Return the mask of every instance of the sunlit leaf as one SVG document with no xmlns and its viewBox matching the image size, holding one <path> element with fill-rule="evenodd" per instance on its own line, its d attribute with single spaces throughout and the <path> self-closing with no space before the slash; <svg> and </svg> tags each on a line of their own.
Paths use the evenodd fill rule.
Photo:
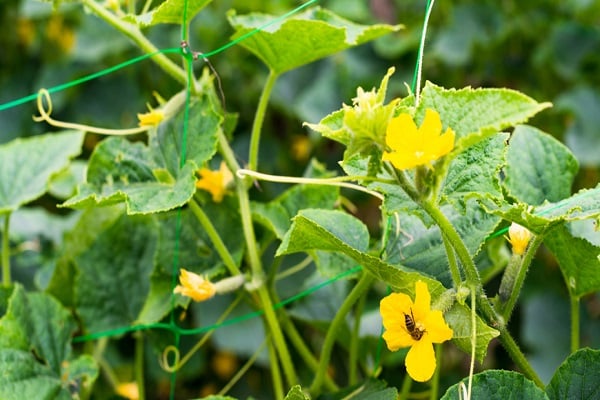
<svg viewBox="0 0 600 400">
<path fill-rule="evenodd" d="M 519 400 L 523 399 L 534 400 L 549 400 L 544 391 L 537 386 L 523 375 L 517 372 L 500 370 L 488 370 L 473 376 L 471 398 L 476 399 L 501 400 Z M 460 382 L 450 387 L 441 399 L 446 400 L 462 399 L 464 395 L 461 386 L 467 387 L 469 378 L 467 377 Z"/>
</svg>

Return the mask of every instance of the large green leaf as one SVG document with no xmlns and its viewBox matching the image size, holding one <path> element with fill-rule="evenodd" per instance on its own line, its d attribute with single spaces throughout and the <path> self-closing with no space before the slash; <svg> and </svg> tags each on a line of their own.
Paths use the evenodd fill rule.
<svg viewBox="0 0 600 400">
<path fill-rule="evenodd" d="M 425 110 L 430 108 L 435 110 L 439 113 L 444 128 L 449 127 L 453 129 L 456 134 L 456 148 L 460 151 L 488 136 L 504 129 L 524 122 L 537 113 L 550 106 L 550 103 L 538 103 L 524 94 L 510 89 L 488 88 L 473 89 L 469 87 L 461 89 L 446 89 L 427 82 L 422 92 L 422 96 L 415 117 L 417 125 L 421 124 L 425 114 Z"/>
<path fill-rule="evenodd" d="M 66 131 L 59 133 L 47 134 L 25 139 L 17 139 L 6 144 L 0 146 L 0 214 L 13 211 L 25 204 L 43 195 L 48 189 L 49 182 L 52 177 L 68 166 L 69 160 L 80 154 L 84 133 L 79 131 Z"/>
<path fill-rule="evenodd" d="M 108 138 L 99 144 L 90 158 L 87 175 L 87 181 L 79 186 L 77 195 L 65 202 L 62 206 L 78 208 L 126 202 L 128 214 L 145 214 L 167 211 L 185 205 L 195 193 L 195 170 L 211 158 L 216 150 L 217 136 L 222 120 L 213 91 L 211 78 L 205 73 L 199 83 L 203 91 L 199 98 L 192 101 L 189 111 L 188 133 L 185 137 L 186 162 L 180 169 L 183 134 L 187 113 L 182 108 L 175 116 L 160 124 L 158 128 L 149 132 L 149 146 L 139 142 L 133 143 L 119 137 Z"/>
<path fill-rule="evenodd" d="M 497 370 L 490 370 L 473 375 L 471 398 L 474 399 L 499 400 L 548 400 L 548 396 L 537 386 L 523 375 L 513 371 Z M 441 399 L 444 400 L 463 399 L 461 386 L 467 387 L 468 383 L 468 376 L 460 382 L 450 387 Z"/>
<path fill-rule="evenodd" d="M 394 400 L 398 398 L 397 388 L 388 386 L 386 382 L 374 378 L 370 378 L 362 383 L 345 388 L 335 393 L 323 395 L 318 398 L 321 400 L 341 400 L 345 399 L 362 400 Z"/>
<path fill-rule="evenodd" d="M 535 128 L 523 125 L 518 125 L 512 135 L 507 154 L 507 165 L 504 171 L 505 175 L 504 184 L 510 194 L 520 201 L 533 205 L 539 205 L 546 201 L 556 202 L 570 196 L 573 181 L 578 169 L 578 162 L 569 150 L 561 143 L 549 135 Z"/>
<path fill-rule="evenodd" d="M 385 282 L 395 290 L 406 293 L 414 297 L 415 281 L 420 280 L 426 282 L 429 288 L 434 303 L 446 290 L 442 284 L 438 281 L 401 265 L 391 265 L 378 258 L 365 253 L 368 234 L 364 225 L 353 217 L 342 212 L 329 210 L 303 210 L 294 218 L 293 223 L 277 251 L 277 255 L 314 250 L 338 251 L 352 258 L 377 278 Z M 455 302 L 449 313 L 452 323 L 456 323 L 457 335 L 456 344 L 466 352 L 470 352 L 470 309 Z M 479 360 L 483 360 L 490 340 L 499 334 L 496 330 L 489 328 L 478 316 L 477 321 L 477 351 L 476 356 Z"/>
<path fill-rule="evenodd" d="M 48 399 L 71 399 L 68 389 L 69 385 L 85 380 L 89 383 L 96 379 L 98 371 L 95 361 L 89 356 L 72 357 L 71 338 L 76 329 L 76 324 L 70 312 L 49 295 L 42 293 L 26 293 L 22 286 L 18 285 L 2 289 L 4 315 L 0 319 L 0 331 L 2 339 L 0 343 L 0 398 L 5 399 L 41 398 Z"/>
<path fill-rule="evenodd" d="M 192 162 L 188 162 L 173 181 L 159 181 L 153 174 L 159 167 L 154 164 L 147 148 L 142 143 L 133 143 L 119 137 L 111 137 L 101 142 L 95 149 L 90 159 L 87 175 L 87 181 L 79 186 L 77 195 L 61 205 L 67 207 L 81 208 L 102 205 L 108 205 L 126 202 L 128 214 L 144 214 L 165 211 L 181 206 L 187 203 L 195 191 L 195 173 L 196 165 Z"/>
<path fill-rule="evenodd" d="M 600 290 L 600 247 L 596 246 L 585 239 L 573 236 L 566 224 L 563 223 L 548 231 L 544 239 L 544 242 L 552 252 L 556 258 L 559 264 L 569 291 L 572 296 L 579 297 Z"/>
<path fill-rule="evenodd" d="M 401 26 L 395 26 L 380 24 L 369 26 L 356 24 L 344 19 L 329 11 L 318 7 L 314 7 L 291 18 L 269 24 L 275 20 L 274 16 L 256 13 L 240 16 L 232 12 L 228 16 L 229 21 L 236 31 L 232 38 L 238 38 L 260 28 L 260 30 L 245 38 L 240 44 L 262 60 L 274 73 L 279 74 L 328 56 L 340 51 L 365 43 L 388 33 L 399 30 Z"/>
<path fill-rule="evenodd" d="M 106 330 L 131 325 L 137 318 L 149 291 L 150 275 L 153 269 L 158 227 L 152 216 L 132 216 L 122 215 L 103 230 L 99 231 L 87 249 L 74 257 L 77 273 L 74 292 L 76 307 L 86 331 Z M 95 211 L 101 213 L 101 208 Z"/>
<path fill-rule="evenodd" d="M 559 367 L 546 389 L 546 392 L 550 400 L 575 399 L 597 399 L 600 395 L 600 387 L 597 382 L 600 382 L 600 351 L 587 348 L 579 350 L 567 358 L 563 364 Z"/>
<path fill-rule="evenodd" d="M 213 0 L 165 0 L 154 9 L 146 13 L 138 15 L 126 15 L 125 20 L 136 23 L 143 28 L 161 23 L 182 24 L 184 15 L 185 15 L 188 23 L 190 22 L 193 17 Z"/>
<path fill-rule="evenodd" d="M 2 374 L 0 374 L 0 397 L 4 400 L 41 399 L 48 400 L 71 400 L 72 398 L 67 388 L 63 387 L 59 376 L 54 375 L 49 366 L 39 363 L 31 352 L 12 349 L 2 349 L 0 352 L 0 370 L 2 370 Z"/>
</svg>

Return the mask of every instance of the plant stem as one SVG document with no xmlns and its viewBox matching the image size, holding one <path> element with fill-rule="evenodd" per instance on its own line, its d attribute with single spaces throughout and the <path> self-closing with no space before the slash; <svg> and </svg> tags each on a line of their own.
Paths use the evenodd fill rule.
<svg viewBox="0 0 600 400">
<path fill-rule="evenodd" d="M 506 303 L 502 309 L 502 315 L 505 322 L 508 322 L 513 311 L 521 291 L 530 265 L 537 250 L 543 241 L 543 233 L 535 236 L 532 242 L 528 247 L 526 252 L 522 259 L 514 285 L 510 291 L 510 296 Z"/>
<path fill-rule="evenodd" d="M 124 21 L 120 19 L 94 0 L 82 0 L 83 4 L 93 11 L 96 15 L 131 39 L 141 49 L 147 54 L 158 53 L 152 57 L 152 60 L 176 80 L 183 84 L 187 84 L 187 73 L 185 71 L 163 54 L 159 53 L 159 50 L 144 36 L 136 25 Z"/>
<path fill-rule="evenodd" d="M 354 313 L 354 325 L 351 333 L 349 351 L 349 385 L 351 386 L 357 383 L 358 377 L 357 373 L 358 367 L 358 350 L 359 338 L 360 324 L 366 299 L 366 296 L 361 296 L 358 301 Z"/>
<path fill-rule="evenodd" d="M 143 333 L 138 331 L 135 335 L 135 365 L 134 369 L 136 382 L 138 389 L 139 400 L 144 400 L 145 398 L 144 368 L 144 337 Z"/>
<path fill-rule="evenodd" d="M 192 199 L 189 203 L 190 210 L 193 212 L 205 230 L 219 255 L 232 276 L 236 276 L 242 274 L 235 262 L 231 254 L 225 245 L 217 231 L 207 215 L 202 209 L 195 199 Z"/>
<path fill-rule="evenodd" d="M 334 344 L 338 336 L 340 330 L 345 321 L 346 316 L 359 298 L 368 290 L 374 278 L 367 272 L 364 272 L 356 285 L 344 301 L 333 319 L 325 337 L 320 357 L 319 367 L 315 375 L 315 377 L 309 389 L 313 396 L 317 397 L 321 389 L 326 374 Z"/>
<path fill-rule="evenodd" d="M 2 235 L 2 269 L 3 285 L 8 287 L 11 283 L 10 257 L 9 248 L 9 235 L 10 217 L 10 213 L 6 213 L 4 216 L 4 221 Z"/>
<path fill-rule="evenodd" d="M 580 347 L 580 299 L 570 294 L 571 322 L 571 353 L 576 352 Z"/>
<path fill-rule="evenodd" d="M 281 314 L 283 321 L 283 327 L 289 339 L 300 356 L 307 365 L 310 368 L 315 372 L 318 368 L 319 362 L 307 346 L 288 315 L 284 313 Z M 326 374 L 324 383 L 328 390 L 333 391 L 339 390 L 339 389 L 335 382 Z"/>
<path fill-rule="evenodd" d="M 449 267 L 454 287 L 458 288 L 461 283 L 461 278 L 460 271 L 457 264 L 456 256 L 454 250 L 449 242 L 448 238 L 443 234 L 442 237 L 446 253 L 448 257 Z"/>
<path fill-rule="evenodd" d="M 262 126 L 266 110 L 274 84 L 279 75 L 272 71 L 270 71 L 262 91 L 256 111 L 251 134 L 248 163 L 248 169 L 253 170 L 257 170 L 259 147 Z"/>
<path fill-rule="evenodd" d="M 511 358 L 526 376 L 530 379 L 539 387 L 543 389 L 546 387 L 537 374 L 533 369 L 506 328 L 503 326 L 498 329 L 500 333 L 499 339 Z"/>
<path fill-rule="evenodd" d="M 283 400 L 284 396 L 284 392 L 280 369 L 279 370 L 277 354 L 272 342 L 268 342 L 268 349 L 271 366 L 270 370 L 273 384 L 273 389 L 274 395 L 276 400 Z"/>
<path fill-rule="evenodd" d="M 442 345 L 443 344 L 439 343 L 434 345 L 435 349 L 436 363 L 437 367 L 435 369 L 434 374 L 431 381 L 431 390 L 429 396 L 429 400 L 435 400 L 439 399 L 438 395 L 439 389 L 439 383 L 440 373 L 442 358 Z"/>
<path fill-rule="evenodd" d="M 412 385 L 412 379 L 407 372 L 404 376 L 403 382 L 402 384 L 400 393 L 398 397 L 401 400 L 407 400 L 409 397 Z"/>
</svg>

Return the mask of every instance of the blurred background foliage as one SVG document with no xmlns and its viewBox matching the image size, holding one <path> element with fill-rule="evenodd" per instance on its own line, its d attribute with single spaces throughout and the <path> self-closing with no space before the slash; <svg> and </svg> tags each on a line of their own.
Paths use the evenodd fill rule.
<svg viewBox="0 0 600 400">
<path fill-rule="evenodd" d="M 463 0 L 459 2 L 437 2 L 431 18 L 425 54 L 423 77 L 443 87 L 507 87 L 521 91 L 539 101 L 551 101 L 555 106 L 529 122 L 565 142 L 578 158 L 581 168 L 573 190 L 597 185 L 600 171 L 600 2 L 593 0 L 535 0 L 527 1 Z M 344 149 L 303 128 L 302 122 L 316 122 L 354 97 L 358 85 L 368 90 L 377 85 L 390 65 L 397 67 L 388 92 L 393 96 L 404 96 L 411 84 L 426 2 L 422 0 L 373 0 L 367 1 L 322 0 L 318 4 L 358 23 L 404 23 L 405 29 L 370 43 L 284 74 L 277 83 L 264 125 L 259 168 L 261 172 L 300 176 L 312 156 L 335 170 Z M 54 12 L 51 4 L 30 0 L 2 0 L 0 10 L 0 104 L 107 68 L 142 53 L 125 37 L 74 2 L 63 2 Z M 153 91 L 167 99 L 182 88 L 149 60 L 53 95 L 55 119 L 108 127 L 131 127 L 137 125 L 136 113 L 145 111 L 147 104 L 156 105 Z M 560 273 L 550 253 L 542 248 L 527 280 L 522 304 L 511 328 L 520 339 L 542 378 L 547 380 L 568 352 L 568 299 Z M 227 111 L 238 113 L 239 118 L 233 139 L 237 156 L 244 162 L 253 115 L 268 70 L 243 48 L 234 47 L 209 59 L 221 79 Z M 193 50 L 208 52 L 226 43 L 233 31 L 226 20 L 226 12 L 233 8 L 240 14 L 259 11 L 279 16 L 302 3 L 297 1 L 227 0 L 213 2 L 191 21 L 190 44 Z M 27 219 L 26 224 L 38 224 L 37 229 L 14 226 L 24 237 L 44 236 L 35 257 L 25 250 L 17 262 L 25 268 L 44 266 L 52 257 L 46 254 L 60 244 L 60 231 L 71 225 L 53 217 Z M 33 122 L 31 116 L 38 113 L 31 102 L 0 112 L 0 145 L 15 138 L 36 135 L 52 129 Z M 595 295 L 582 299 L 582 344 L 600 347 L 600 296 Z M 236 356 L 209 349 L 199 357 L 198 369 L 211 370 L 226 382 L 233 366 L 223 372 L 215 364 L 239 365 Z M 356 212 L 376 234 L 379 229 L 378 204 L 360 195 L 345 193 L 357 207 Z M 179 47 L 180 33 L 177 25 L 159 25 L 145 32 L 158 48 Z M 444 375 L 445 385 L 451 385 L 466 374 L 466 358 L 458 355 L 444 361 L 457 375 Z M 499 347 L 491 349 L 485 366 L 511 368 L 510 362 Z M 270 199 L 286 187 L 261 183 L 261 190 L 254 194 L 259 199 Z M 394 385 L 401 385 L 397 370 L 389 367 L 382 376 Z M 100 137 L 87 135 L 84 152 L 88 156 Z M 54 214 L 56 199 L 46 197 L 38 203 Z M 402 370 L 402 355 L 398 352 L 386 361 Z M 198 74 L 205 64 L 198 60 L 196 66 Z M 378 329 L 364 328 L 376 337 Z M 339 297 L 331 292 L 331 300 L 337 302 Z M 247 389 L 257 382 L 249 380 Z M 246 353 L 236 348 L 239 357 Z"/>
</svg>

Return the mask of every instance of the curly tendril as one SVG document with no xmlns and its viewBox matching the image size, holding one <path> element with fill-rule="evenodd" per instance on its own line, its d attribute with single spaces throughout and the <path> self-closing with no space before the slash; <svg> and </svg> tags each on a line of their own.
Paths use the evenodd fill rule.
<svg viewBox="0 0 600 400">
<path fill-rule="evenodd" d="M 40 114 L 39 116 L 33 116 L 33 120 L 36 122 L 40 122 L 44 121 L 53 126 L 61 128 L 79 130 L 104 135 L 132 135 L 141 133 L 147 131 L 152 127 L 148 126 L 145 126 L 127 129 L 110 129 L 97 127 L 81 124 L 59 121 L 51 118 L 52 108 L 52 102 L 50 94 L 47 89 L 42 88 L 38 91 L 37 102 L 37 107 Z M 47 103 L 47 108 L 43 105 Z"/>
</svg>

